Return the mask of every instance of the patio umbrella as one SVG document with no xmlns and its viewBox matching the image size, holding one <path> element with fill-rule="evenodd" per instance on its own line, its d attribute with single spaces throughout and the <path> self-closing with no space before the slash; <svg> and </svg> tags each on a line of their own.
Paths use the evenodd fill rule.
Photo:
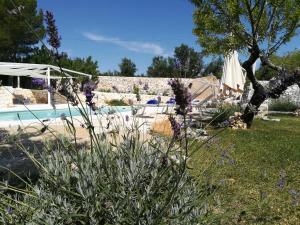
<svg viewBox="0 0 300 225">
<path fill-rule="evenodd" d="M 237 51 L 235 51 L 231 53 L 226 57 L 225 57 L 223 69 L 223 74 L 220 81 L 220 89 L 224 96 L 225 95 L 229 95 L 240 96 L 242 93 L 244 89 L 244 85 L 246 81 L 246 76 L 243 69 L 240 64 L 239 60 L 238 59 L 238 55 Z"/>
</svg>

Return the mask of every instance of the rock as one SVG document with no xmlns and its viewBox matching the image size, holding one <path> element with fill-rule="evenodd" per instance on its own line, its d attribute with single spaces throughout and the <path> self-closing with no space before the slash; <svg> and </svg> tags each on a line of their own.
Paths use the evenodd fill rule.
<svg viewBox="0 0 300 225">
<path fill-rule="evenodd" d="M 206 130 L 202 129 L 196 129 L 196 131 L 195 132 L 197 136 L 208 136 L 208 134 Z"/>
<path fill-rule="evenodd" d="M 230 123 L 229 127 L 231 127 L 231 128 L 236 130 L 237 129 L 247 129 L 247 124 L 243 122 L 242 118 L 241 120 L 241 115 L 237 115 L 239 116 L 233 116 L 229 118 L 229 123 Z"/>
<path fill-rule="evenodd" d="M 300 109 L 297 109 L 294 113 L 295 116 L 300 116 Z"/>
<path fill-rule="evenodd" d="M 276 118 L 272 119 L 266 116 L 264 116 L 263 115 L 262 120 L 267 121 L 271 121 L 280 122 L 280 119 Z"/>
<path fill-rule="evenodd" d="M 240 112 L 234 112 L 234 116 L 237 117 L 238 116 L 242 116 L 242 113 Z"/>
</svg>

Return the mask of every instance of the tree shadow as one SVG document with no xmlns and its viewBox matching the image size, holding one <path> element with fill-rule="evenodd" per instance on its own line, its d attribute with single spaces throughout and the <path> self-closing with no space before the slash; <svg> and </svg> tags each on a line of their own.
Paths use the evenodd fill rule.
<svg viewBox="0 0 300 225">
<path fill-rule="evenodd" d="M 20 178 L 24 179 L 27 182 L 31 183 L 35 183 L 39 176 L 38 170 L 30 158 L 28 157 L 24 151 L 25 150 L 36 157 L 39 158 L 44 147 L 43 138 L 37 139 L 32 139 L 32 137 L 37 137 L 43 134 L 40 132 L 30 133 L 19 131 L 13 134 L 8 131 L 4 129 L 0 129 L 0 181 L 5 182 L 10 185 L 16 187 L 24 187 L 25 184 Z"/>
</svg>

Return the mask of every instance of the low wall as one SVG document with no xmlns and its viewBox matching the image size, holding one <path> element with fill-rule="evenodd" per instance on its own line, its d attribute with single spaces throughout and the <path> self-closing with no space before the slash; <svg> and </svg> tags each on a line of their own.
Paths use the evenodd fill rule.
<svg viewBox="0 0 300 225">
<path fill-rule="evenodd" d="M 32 104 L 41 103 L 43 102 L 37 102 L 32 90 L 28 89 L 18 88 L 13 88 L 10 86 L 3 86 L 1 87 L 0 88 L 0 107 L 8 108 L 9 107 L 13 107 L 14 104 L 23 104 L 24 102 L 28 104 Z M 40 91 L 39 89 L 38 92 Z"/>
<path fill-rule="evenodd" d="M 99 79 L 98 89 L 97 90 L 101 92 L 114 92 L 129 93 L 133 93 L 133 89 L 134 85 L 138 86 L 140 90 L 140 93 L 144 94 L 161 95 L 161 96 L 170 94 L 171 92 L 170 86 L 168 84 L 168 80 L 169 82 L 170 78 L 161 78 L 139 77 L 129 77 L 109 76 L 100 76 Z M 182 80 L 186 85 L 192 82 L 195 79 L 185 79 L 183 78 Z"/>
<path fill-rule="evenodd" d="M 31 90 L 37 104 L 47 104 L 48 102 L 48 91 L 46 90 Z"/>
<path fill-rule="evenodd" d="M 0 89 L 0 108 L 5 108 L 14 106 L 13 105 L 13 94 L 12 96 L 13 91 L 14 91 L 12 87 L 7 87 L 1 86 Z"/>
<path fill-rule="evenodd" d="M 130 99 L 134 104 L 138 104 L 136 97 L 136 95 L 131 93 L 115 93 L 99 92 L 95 92 L 94 100 L 97 104 L 98 105 L 106 105 L 108 101 L 113 100 L 122 100 L 127 103 Z M 149 100 L 153 99 L 157 99 L 157 95 L 149 95 L 141 94 L 141 99 L 140 103 L 144 104 Z M 161 96 L 161 103 L 167 103 L 165 102 L 169 100 L 169 97 L 167 96 Z M 80 97 L 83 102 L 85 99 L 85 98 L 82 94 Z"/>
<path fill-rule="evenodd" d="M 281 95 L 279 99 L 282 100 L 287 100 L 296 104 L 300 106 L 300 89 L 298 85 L 296 84 L 287 88 L 287 90 Z M 264 87 L 268 88 L 269 86 L 269 81 L 260 81 L 258 82 L 264 86 Z M 267 99 L 265 103 L 268 104 L 270 104 L 272 100 L 273 99 Z M 249 100 L 252 95 L 254 91 L 253 89 L 250 91 Z"/>
</svg>

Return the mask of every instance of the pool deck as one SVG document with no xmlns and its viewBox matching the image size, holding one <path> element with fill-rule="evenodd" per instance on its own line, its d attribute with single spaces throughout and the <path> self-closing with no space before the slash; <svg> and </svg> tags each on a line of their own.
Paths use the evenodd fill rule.
<svg viewBox="0 0 300 225">
<path fill-rule="evenodd" d="M 33 110 L 43 110 L 52 109 L 54 108 L 50 105 L 46 104 L 37 104 L 25 105 L 19 104 L 21 105 L 15 105 L 14 107 L 4 108 L 0 108 L 0 113 L 3 112 L 7 112 L 22 111 Z M 59 104 L 55 106 L 58 109 L 67 108 L 68 106 L 68 104 Z"/>
<path fill-rule="evenodd" d="M 133 106 L 138 108 L 137 113 L 134 117 L 131 110 L 123 112 L 117 112 L 113 114 L 105 113 L 101 115 L 94 115 L 90 117 L 94 123 L 95 131 L 98 133 L 104 132 L 108 132 L 112 131 L 115 127 L 119 126 L 125 129 L 129 128 L 135 124 L 139 124 L 139 129 L 141 134 L 145 134 L 149 133 L 152 124 L 167 119 L 167 115 L 162 112 L 166 112 L 166 106 Z M 41 129 L 45 125 L 61 134 L 67 135 L 66 128 L 66 122 L 59 118 L 53 118 L 42 122 L 36 119 L 32 120 L 14 121 L 0 121 L 0 127 L 14 132 L 20 127 L 23 129 L 34 128 Z M 73 116 L 74 125 L 78 131 L 78 135 L 84 138 L 88 135 L 81 126 L 85 123 L 81 116 Z M 28 108 L 32 110 L 52 109 L 52 107 L 48 105 L 30 105 Z M 0 112 L 27 111 L 26 107 L 22 106 L 13 108 L 0 110 Z M 68 106 L 66 103 L 61 105 L 57 105 L 56 108 L 59 109 L 67 108 Z M 127 117 L 130 120 L 126 120 Z"/>
</svg>

